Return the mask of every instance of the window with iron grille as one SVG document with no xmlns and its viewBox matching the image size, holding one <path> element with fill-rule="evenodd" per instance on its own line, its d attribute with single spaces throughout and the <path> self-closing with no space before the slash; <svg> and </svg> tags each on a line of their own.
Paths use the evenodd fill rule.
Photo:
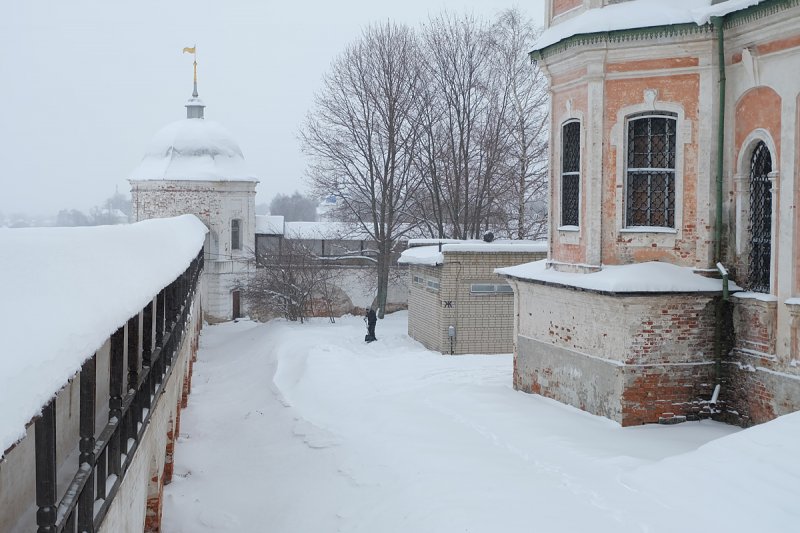
<svg viewBox="0 0 800 533">
<path fill-rule="evenodd" d="M 566 226 L 579 226 L 580 165 L 580 121 L 571 121 L 562 126 L 562 162 L 561 175 L 562 179 L 561 196 L 561 225 Z"/>
<path fill-rule="evenodd" d="M 631 116 L 628 120 L 627 143 L 626 218 L 626 227 L 646 226 L 675 228 L 675 164 L 676 142 L 676 114 L 667 112 L 657 112 Z"/>
<path fill-rule="evenodd" d="M 749 232 L 750 236 L 749 265 L 747 285 L 750 291 L 770 293 L 771 241 L 772 217 L 772 198 L 771 183 L 769 175 L 772 171 L 771 156 L 769 150 L 764 142 L 759 142 L 756 146 L 751 157 L 750 167 Z"/>
</svg>

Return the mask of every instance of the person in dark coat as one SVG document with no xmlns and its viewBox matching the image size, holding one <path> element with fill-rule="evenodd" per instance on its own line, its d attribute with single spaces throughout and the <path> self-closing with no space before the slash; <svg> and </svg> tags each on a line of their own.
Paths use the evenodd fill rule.
<svg viewBox="0 0 800 533">
<path fill-rule="evenodd" d="M 377 340 L 375 336 L 375 328 L 377 321 L 377 317 L 374 309 L 370 308 L 367 312 L 365 319 L 367 323 L 368 333 L 365 338 L 365 342 L 371 342 Z"/>
</svg>

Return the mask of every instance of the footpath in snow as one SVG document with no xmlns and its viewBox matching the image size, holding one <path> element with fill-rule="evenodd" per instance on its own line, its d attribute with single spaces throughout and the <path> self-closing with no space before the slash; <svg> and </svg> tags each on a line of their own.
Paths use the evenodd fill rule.
<svg viewBox="0 0 800 533">
<path fill-rule="evenodd" d="M 165 488 L 163 530 L 167 533 L 218 531 L 293 533 L 360 532 L 364 533 L 535 532 L 765 532 L 794 531 L 800 519 L 799 413 L 746 431 L 710 421 L 629 428 L 534 395 L 512 390 L 512 356 L 444 356 L 428 351 L 406 335 L 407 313 L 397 313 L 378 323 L 378 342 L 364 344 L 365 323 L 359 316 L 297 324 L 279 321 L 263 324 L 243 321 L 204 328 L 188 408 L 182 412 L 181 433 L 176 447 L 174 481 Z"/>
</svg>

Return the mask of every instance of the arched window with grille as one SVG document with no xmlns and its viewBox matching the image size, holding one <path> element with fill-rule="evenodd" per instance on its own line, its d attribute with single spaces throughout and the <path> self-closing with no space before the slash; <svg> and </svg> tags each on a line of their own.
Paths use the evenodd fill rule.
<svg viewBox="0 0 800 533">
<path fill-rule="evenodd" d="M 626 227 L 656 227 L 675 228 L 675 203 L 676 117 L 676 113 L 655 111 L 633 115 L 628 118 L 627 129 L 626 184 Z"/>
<path fill-rule="evenodd" d="M 564 124 L 562 128 L 562 148 L 561 153 L 562 157 L 561 172 L 561 226 L 579 226 L 580 192 L 580 168 L 581 150 L 580 121 L 574 120 Z"/>
<path fill-rule="evenodd" d="M 770 293 L 771 244 L 772 218 L 772 196 L 771 183 L 769 175 L 772 171 L 772 159 L 769 149 L 763 141 L 759 141 L 753 151 L 750 161 L 749 192 L 749 234 L 750 238 L 749 247 L 747 287 L 751 291 Z"/>
</svg>

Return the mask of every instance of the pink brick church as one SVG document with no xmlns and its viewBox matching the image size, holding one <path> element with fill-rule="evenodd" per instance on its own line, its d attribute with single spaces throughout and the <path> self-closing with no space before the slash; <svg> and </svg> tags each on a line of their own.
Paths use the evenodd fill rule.
<svg viewBox="0 0 800 533">
<path fill-rule="evenodd" d="M 531 54 L 551 83 L 550 247 L 546 261 L 500 270 L 514 286 L 517 303 L 514 385 L 519 390 L 541 394 L 629 425 L 712 416 L 745 426 L 760 423 L 800 408 L 800 223 L 796 210 L 800 196 L 798 146 L 800 139 L 800 0 L 547 0 L 546 28 Z"/>
</svg>

